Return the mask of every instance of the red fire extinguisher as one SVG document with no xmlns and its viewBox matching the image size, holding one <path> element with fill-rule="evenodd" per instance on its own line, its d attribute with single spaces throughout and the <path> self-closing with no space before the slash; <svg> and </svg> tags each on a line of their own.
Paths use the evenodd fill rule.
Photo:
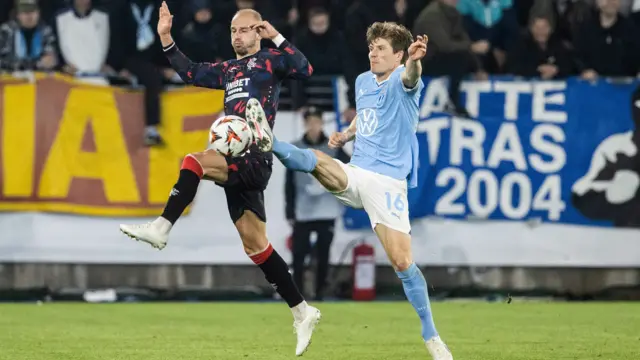
<svg viewBox="0 0 640 360">
<path fill-rule="evenodd" d="M 374 247 L 370 245 L 363 239 L 360 244 L 353 249 L 352 275 L 353 279 L 353 284 L 352 299 L 358 301 L 363 301 L 374 300 L 375 296 L 376 265 L 375 260 L 375 252 Z"/>
</svg>

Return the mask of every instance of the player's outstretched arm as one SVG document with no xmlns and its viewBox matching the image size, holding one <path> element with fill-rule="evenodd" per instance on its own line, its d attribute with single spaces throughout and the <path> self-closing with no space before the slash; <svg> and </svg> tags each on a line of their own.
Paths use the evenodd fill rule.
<svg viewBox="0 0 640 360">
<path fill-rule="evenodd" d="M 165 53 L 172 67 L 179 75 L 184 82 L 190 85 L 214 89 L 225 89 L 223 84 L 225 63 L 197 63 L 192 61 L 178 49 L 174 42 L 167 47 L 163 47 Z"/>
<path fill-rule="evenodd" d="M 159 20 L 157 30 L 160 37 L 163 49 L 172 67 L 186 84 L 202 87 L 217 89 L 223 89 L 224 69 L 223 64 L 201 63 L 196 63 L 192 61 L 178 49 L 171 35 L 172 20 L 173 18 L 165 1 L 163 1 L 159 11 Z"/>
<path fill-rule="evenodd" d="M 310 77 L 313 73 L 313 69 L 308 60 L 303 53 L 287 40 L 267 21 L 262 21 L 254 26 L 262 38 L 269 39 L 274 42 L 278 49 L 277 51 L 272 51 L 276 56 L 277 63 L 273 65 L 276 70 L 283 73 L 288 77 L 296 79 L 305 79 Z"/>
<path fill-rule="evenodd" d="M 426 55 L 428 38 L 426 35 L 418 35 L 416 41 L 410 45 L 408 50 L 409 56 L 405 64 L 405 69 L 401 76 L 404 86 L 409 89 L 415 88 L 422 74 L 421 59 Z"/>
</svg>

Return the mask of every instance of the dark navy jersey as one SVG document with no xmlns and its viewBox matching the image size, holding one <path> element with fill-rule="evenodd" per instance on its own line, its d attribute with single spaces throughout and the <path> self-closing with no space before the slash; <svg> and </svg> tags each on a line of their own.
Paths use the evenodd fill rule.
<svg viewBox="0 0 640 360">
<path fill-rule="evenodd" d="M 278 104 L 282 80 L 286 78 L 305 79 L 311 76 L 313 69 L 304 55 L 290 43 L 286 39 L 277 49 L 263 48 L 256 54 L 239 59 L 234 59 L 218 63 L 194 63 L 180 51 L 175 44 L 164 51 L 167 56 L 173 68 L 180 76 L 185 83 L 200 87 L 215 89 L 225 90 L 224 103 L 225 114 L 245 117 L 246 104 L 250 98 L 256 98 L 261 102 L 270 125 L 273 129 Z"/>
</svg>

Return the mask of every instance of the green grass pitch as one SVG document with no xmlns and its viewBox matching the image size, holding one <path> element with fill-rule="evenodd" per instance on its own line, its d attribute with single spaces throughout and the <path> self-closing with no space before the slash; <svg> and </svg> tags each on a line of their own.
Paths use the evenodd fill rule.
<svg viewBox="0 0 640 360">
<path fill-rule="evenodd" d="M 0 304 L 0 360 L 116 360 L 182 360 L 293 359 L 295 346 L 291 314 L 283 303 L 159 303 L 93 305 L 89 304 Z M 520 303 L 517 299 L 512 303 L 434 303 L 432 307 L 440 334 L 452 350 L 455 359 L 492 360 L 610 359 L 615 360 L 640 359 L 640 303 Z M 430 359 L 421 341 L 419 322 L 410 305 L 404 302 L 374 303 L 345 303 L 319 303 L 323 318 L 314 336 L 312 345 L 302 359 L 342 360 L 407 359 Z"/>
</svg>

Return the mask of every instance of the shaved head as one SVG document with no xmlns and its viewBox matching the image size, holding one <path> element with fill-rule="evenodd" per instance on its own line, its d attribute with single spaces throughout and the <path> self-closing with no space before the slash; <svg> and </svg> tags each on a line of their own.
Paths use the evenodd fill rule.
<svg viewBox="0 0 640 360">
<path fill-rule="evenodd" d="M 238 59 L 239 58 L 258 52 L 260 49 L 260 41 L 261 39 L 254 27 L 254 26 L 262 21 L 261 14 L 252 9 L 242 9 L 235 14 L 231 22 L 231 37 L 232 45 Z"/>
<path fill-rule="evenodd" d="M 232 22 L 237 18 L 246 16 L 250 17 L 255 21 L 262 21 L 262 18 L 260 13 L 252 9 L 242 9 L 238 11 L 237 11 L 232 20 Z"/>
</svg>

